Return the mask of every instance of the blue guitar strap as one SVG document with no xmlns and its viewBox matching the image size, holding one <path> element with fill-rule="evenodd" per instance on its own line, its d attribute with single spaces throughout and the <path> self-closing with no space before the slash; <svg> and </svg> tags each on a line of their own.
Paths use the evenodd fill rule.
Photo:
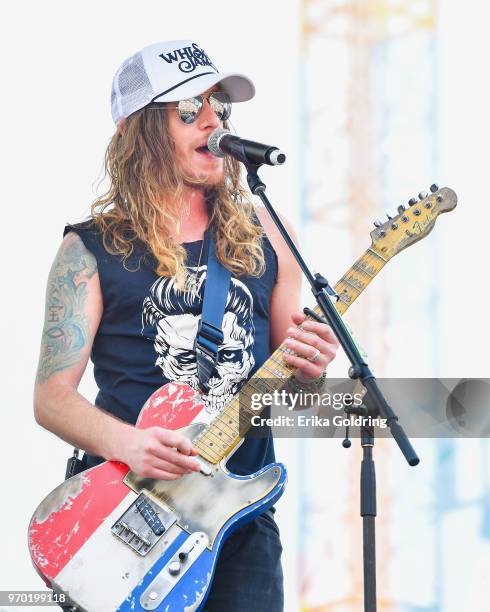
<svg viewBox="0 0 490 612">
<path fill-rule="evenodd" d="M 206 231 L 204 238 L 208 250 L 207 261 L 207 270 L 204 291 L 202 313 L 194 346 L 197 364 L 199 383 L 201 390 L 206 393 L 209 391 L 208 381 L 217 363 L 219 345 L 223 342 L 224 336 L 222 329 L 222 325 L 227 299 L 231 276 L 231 272 L 220 263 L 216 255 L 216 248 L 213 228 L 209 227 Z"/>
</svg>

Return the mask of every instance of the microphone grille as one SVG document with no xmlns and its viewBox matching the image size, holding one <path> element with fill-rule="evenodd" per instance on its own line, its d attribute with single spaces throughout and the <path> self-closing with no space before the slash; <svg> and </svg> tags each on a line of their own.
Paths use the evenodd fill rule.
<svg viewBox="0 0 490 612">
<path fill-rule="evenodd" d="M 208 138 L 208 145 L 207 143 L 208 148 L 212 154 L 218 157 L 224 157 L 224 153 L 220 150 L 219 146 L 219 142 L 222 137 L 223 136 L 230 133 L 230 131 L 222 128 L 216 128 L 210 135 Z"/>
</svg>

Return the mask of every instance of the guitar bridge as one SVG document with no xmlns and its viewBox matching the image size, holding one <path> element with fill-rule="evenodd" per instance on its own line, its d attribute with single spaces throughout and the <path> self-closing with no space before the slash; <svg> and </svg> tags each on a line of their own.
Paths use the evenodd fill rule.
<svg viewBox="0 0 490 612">
<path fill-rule="evenodd" d="M 145 556 L 154 546 L 166 531 L 175 523 L 178 518 L 174 512 L 161 506 L 147 495 L 142 492 L 126 511 L 114 524 L 111 528 L 112 533 L 130 547 L 141 556 Z"/>
</svg>

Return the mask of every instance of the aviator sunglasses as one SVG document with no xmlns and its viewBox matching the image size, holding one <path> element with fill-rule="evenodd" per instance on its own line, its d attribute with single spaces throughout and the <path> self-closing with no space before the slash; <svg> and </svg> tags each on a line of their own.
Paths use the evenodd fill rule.
<svg viewBox="0 0 490 612">
<path fill-rule="evenodd" d="M 176 106 L 169 106 L 168 103 L 152 103 L 154 105 L 147 107 L 153 109 L 165 109 L 174 108 L 178 110 L 179 117 L 182 122 L 186 124 L 192 124 L 196 119 L 203 107 L 205 98 L 220 121 L 226 121 L 231 115 L 232 104 L 229 95 L 223 92 L 213 92 L 207 96 L 200 95 L 179 101 Z"/>
</svg>

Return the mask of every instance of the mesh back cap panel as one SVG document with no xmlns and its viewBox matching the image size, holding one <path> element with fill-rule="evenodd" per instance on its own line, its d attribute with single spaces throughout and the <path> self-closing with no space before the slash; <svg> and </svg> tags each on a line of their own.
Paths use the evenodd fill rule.
<svg viewBox="0 0 490 612">
<path fill-rule="evenodd" d="M 125 61 L 116 75 L 113 90 L 113 95 L 117 100 L 117 104 L 112 106 L 113 110 L 113 117 L 116 124 L 122 117 L 126 117 L 149 103 L 155 95 L 150 81 L 144 67 L 143 59 L 141 53 L 138 53 Z"/>
<path fill-rule="evenodd" d="M 223 81 L 224 88 L 230 96 L 232 102 L 246 101 L 254 96 L 255 89 L 251 80 L 244 75 L 233 73 L 220 73 L 202 48 L 192 41 L 179 40 L 153 44 L 143 49 L 124 61 L 118 70 L 113 80 L 111 96 L 111 107 L 113 119 L 116 125 L 122 117 L 127 117 L 156 99 L 160 101 L 175 101 L 200 94 L 214 84 Z"/>
</svg>

